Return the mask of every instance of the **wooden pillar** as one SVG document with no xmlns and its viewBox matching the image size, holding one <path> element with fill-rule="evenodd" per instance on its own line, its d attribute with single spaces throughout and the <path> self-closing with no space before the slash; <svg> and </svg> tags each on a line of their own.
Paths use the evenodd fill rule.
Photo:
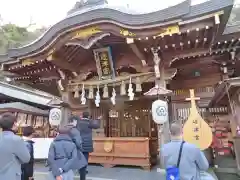
<svg viewBox="0 0 240 180">
<path fill-rule="evenodd" d="M 159 150 L 163 147 L 162 146 L 170 141 L 170 129 L 169 131 L 170 126 L 169 119 L 167 122 L 162 125 L 158 125 L 158 136 L 159 146 Z M 160 76 L 160 80 L 156 83 L 159 83 L 159 85 L 165 88 L 166 88 L 165 75 L 165 69 L 163 64 L 161 67 L 160 74 L 161 74 Z M 161 157 L 161 151 L 159 151 L 160 164 L 160 167 L 163 168 L 163 159 Z"/>
<path fill-rule="evenodd" d="M 156 80 L 156 85 L 160 86 L 166 89 L 165 74 L 164 63 L 159 56 L 158 51 L 160 50 L 158 49 L 151 49 L 153 55 L 154 67 L 155 74 Z M 169 121 L 162 125 L 158 125 L 158 138 L 159 150 L 160 150 L 165 143 L 169 142 L 170 138 L 169 129 Z M 159 151 L 159 152 L 160 164 L 162 168 L 163 166 L 163 162 L 161 156 L 161 151 Z"/>
<path fill-rule="evenodd" d="M 164 138 L 163 142 L 166 143 L 170 141 L 170 126 L 169 119 L 165 124 L 164 122 L 163 129 L 163 138 Z M 164 66 L 162 66 L 160 71 L 161 75 L 160 83 L 162 87 L 166 88 L 164 89 L 168 88 L 166 87 L 166 83 L 164 79 L 165 79 L 165 70 Z"/>
<path fill-rule="evenodd" d="M 62 116 L 61 124 L 59 125 L 63 126 L 68 124 L 68 119 L 70 118 L 71 114 L 71 109 L 70 108 L 66 106 L 62 106 L 61 108 Z"/>
<path fill-rule="evenodd" d="M 62 116 L 61 125 L 65 125 L 68 124 L 68 119 L 69 119 L 71 114 L 70 101 L 70 92 L 66 92 L 68 91 L 64 92 L 61 93 L 62 97 L 63 104 L 61 108 Z"/>
</svg>

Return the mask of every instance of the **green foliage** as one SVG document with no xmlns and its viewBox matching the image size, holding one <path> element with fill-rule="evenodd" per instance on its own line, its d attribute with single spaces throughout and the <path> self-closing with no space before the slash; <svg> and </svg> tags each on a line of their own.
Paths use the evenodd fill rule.
<svg viewBox="0 0 240 180">
<path fill-rule="evenodd" d="M 6 24 L 2 26 L 0 26 L 0 54 L 4 53 L 10 48 L 16 48 L 27 44 L 33 41 L 39 37 L 46 29 L 45 28 L 34 30 L 36 31 L 31 32 L 25 27 L 20 27 L 14 24 Z"/>
</svg>

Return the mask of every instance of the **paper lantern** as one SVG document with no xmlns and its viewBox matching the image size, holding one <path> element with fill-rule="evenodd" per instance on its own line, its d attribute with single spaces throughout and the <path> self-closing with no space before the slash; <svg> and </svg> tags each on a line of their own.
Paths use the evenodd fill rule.
<svg viewBox="0 0 240 180">
<path fill-rule="evenodd" d="M 161 100 L 157 100 L 152 103 L 152 116 L 155 123 L 159 124 L 163 124 L 168 121 L 169 116 L 168 113 L 168 103 L 165 101 Z"/>
<path fill-rule="evenodd" d="M 62 113 L 60 109 L 58 108 L 54 108 L 50 110 L 49 117 L 49 121 L 50 125 L 55 126 L 56 126 L 60 125 L 62 117 Z"/>
</svg>

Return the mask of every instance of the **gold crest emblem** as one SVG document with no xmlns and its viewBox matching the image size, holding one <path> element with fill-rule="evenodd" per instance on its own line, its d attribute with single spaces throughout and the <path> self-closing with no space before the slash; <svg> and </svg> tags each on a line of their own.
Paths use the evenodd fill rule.
<svg viewBox="0 0 240 180">
<path fill-rule="evenodd" d="M 105 152 L 110 153 L 113 149 L 113 142 L 112 141 L 108 141 L 108 140 L 104 142 L 104 148 Z"/>
</svg>

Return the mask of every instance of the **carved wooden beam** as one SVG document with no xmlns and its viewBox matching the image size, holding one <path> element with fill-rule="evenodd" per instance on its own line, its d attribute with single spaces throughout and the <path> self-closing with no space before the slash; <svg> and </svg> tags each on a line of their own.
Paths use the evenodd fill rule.
<svg viewBox="0 0 240 180">
<path fill-rule="evenodd" d="M 216 64 L 221 65 L 222 62 L 219 60 L 214 60 L 219 57 L 217 55 L 215 56 L 210 56 L 212 57 L 206 56 L 197 57 L 193 58 L 195 57 L 187 58 L 176 58 L 174 59 L 170 62 L 169 67 L 174 68 L 179 67 L 179 68 L 187 65 L 196 64 L 200 65 L 200 64 L 204 65 L 202 64 Z"/>
<path fill-rule="evenodd" d="M 47 60 L 52 62 L 54 64 L 61 69 L 72 71 L 74 74 L 74 72 L 78 72 L 79 70 L 78 66 L 77 68 L 76 65 L 73 64 L 68 62 L 69 61 L 63 60 L 63 59 L 59 57 L 55 57 L 51 56 L 52 57 L 48 57 Z"/>
<path fill-rule="evenodd" d="M 92 73 L 90 72 L 80 72 L 74 79 L 81 81 L 82 81 L 86 80 L 87 76 Z"/>
<path fill-rule="evenodd" d="M 159 49 L 154 49 L 152 48 L 151 50 L 153 55 L 154 67 L 155 74 L 156 78 L 160 78 L 160 71 L 159 67 L 161 60 L 161 59 L 158 54 Z"/>
<path fill-rule="evenodd" d="M 219 34 L 220 19 L 220 15 L 218 13 L 214 15 L 214 23 L 215 21 L 214 32 L 212 38 L 211 44 L 213 44 L 215 42 L 216 38 Z"/>
<path fill-rule="evenodd" d="M 68 46 L 75 45 L 75 46 L 79 46 L 85 49 L 89 49 L 100 40 L 104 38 L 105 37 L 110 36 L 110 33 L 105 33 L 101 34 L 98 34 L 94 36 L 90 39 L 89 39 L 73 40 L 65 44 Z"/>
<path fill-rule="evenodd" d="M 67 90 L 71 92 L 75 92 L 78 87 L 83 85 L 84 83 L 84 87 L 87 89 L 94 87 L 95 88 L 98 86 L 102 88 L 106 83 L 109 87 L 113 86 L 112 87 L 120 86 L 123 80 L 127 85 L 130 81 L 130 76 L 133 83 L 136 83 L 138 77 L 141 83 L 151 82 L 155 82 L 156 80 L 155 73 L 153 72 L 149 72 L 147 73 L 143 73 L 124 75 L 116 77 L 116 79 L 112 80 L 113 79 L 105 80 L 98 80 L 98 78 L 94 78 L 90 80 L 86 81 L 82 81 L 82 79 L 78 80 L 78 79 L 71 80 L 69 81 Z M 165 81 L 168 81 L 172 79 L 177 73 L 177 69 L 171 68 L 173 69 L 165 69 L 163 78 L 164 78 Z"/>
<path fill-rule="evenodd" d="M 98 48 L 103 48 L 104 47 L 101 43 L 97 42 L 95 43 Z"/>
<path fill-rule="evenodd" d="M 143 66 L 146 66 L 147 65 L 146 60 L 146 58 L 144 54 L 142 53 L 134 42 L 135 41 L 131 38 L 128 38 L 126 39 L 127 43 L 132 50 L 135 54 L 141 61 Z"/>
</svg>

